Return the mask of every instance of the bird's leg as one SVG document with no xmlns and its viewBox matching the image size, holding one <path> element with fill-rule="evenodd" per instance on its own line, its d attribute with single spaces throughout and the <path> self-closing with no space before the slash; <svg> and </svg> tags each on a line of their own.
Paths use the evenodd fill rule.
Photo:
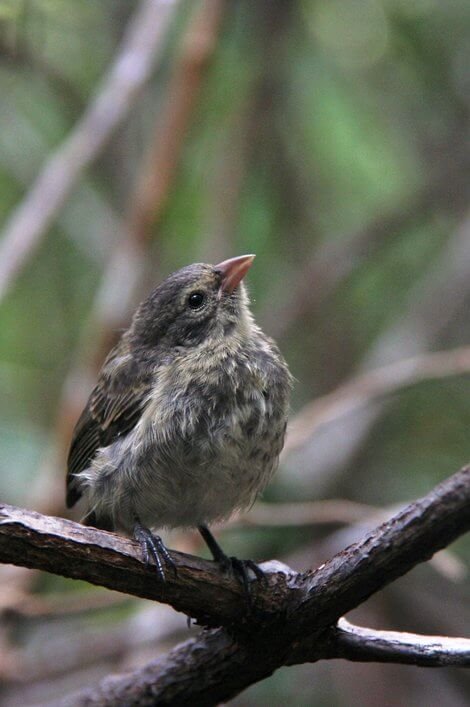
<svg viewBox="0 0 470 707">
<path fill-rule="evenodd" d="M 158 576 L 161 581 L 165 581 L 165 575 L 162 558 L 165 560 L 166 564 L 170 566 L 176 576 L 177 572 L 177 568 L 171 556 L 160 537 L 155 535 L 136 518 L 133 531 L 135 540 L 140 544 L 144 561 L 146 565 L 150 565 L 150 556 L 154 559 Z"/>
<path fill-rule="evenodd" d="M 197 528 L 207 545 L 214 559 L 225 572 L 231 570 L 243 585 L 246 595 L 250 598 L 250 585 L 249 570 L 252 570 L 258 580 L 267 581 L 264 572 L 251 560 L 241 560 L 235 557 L 228 557 L 217 542 L 207 526 L 202 525 Z"/>
</svg>

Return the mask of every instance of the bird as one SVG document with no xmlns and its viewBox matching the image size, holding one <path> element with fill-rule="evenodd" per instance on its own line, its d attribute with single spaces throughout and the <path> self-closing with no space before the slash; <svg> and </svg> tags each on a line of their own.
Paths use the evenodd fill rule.
<svg viewBox="0 0 470 707">
<path fill-rule="evenodd" d="M 66 504 L 72 508 L 81 498 L 85 508 L 82 523 L 120 533 L 138 540 L 145 563 L 153 559 L 159 579 L 165 581 L 165 566 L 176 572 L 175 563 L 157 531 L 164 528 L 198 528 L 214 559 L 224 571 L 232 570 L 247 588 L 251 569 L 257 579 L 265 575 L 255 562 L 227 556 L 208 528 L 212 523 L 228 519 L 237 510 L 249 508 L 267 485 L 277 467 L 285 436 L 292 379 L 287 365 L 274 341 L 263 333 L 253 319 L 244 279 L 256 256 L 243 254 L 215 265 L 194 263 L 169 275 L 137 308 L 130 324 L 106 358 L 95 385 L 73 431 L 67 465 Z"/>
</svg>

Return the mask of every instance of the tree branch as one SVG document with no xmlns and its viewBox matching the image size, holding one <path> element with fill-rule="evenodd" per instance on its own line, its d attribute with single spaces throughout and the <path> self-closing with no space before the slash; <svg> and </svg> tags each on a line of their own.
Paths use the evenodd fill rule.
<svg viewBox="0 0 470 707">
<path fill-rule="evenodd" d="M 325 628 L 381 588 L 446 546 L 470 528 L 470 466 L 467 466 L 439 485 L 423 498 L 409 505 L 391 519 L 369 533 L 359 542 L 339 553 L 318 569 L 301 574 L 276 572 L 269 575 L 267 587 L 257 586 L 256 609 L 261 615 L 273 617 L 281 610 L 289 609 L 292 634 L 296 635 L 300 623 L 302 632 L 318 629 L 320 620 Z M 137 596 L 170 604 L 176 609 L 211 625 L 229 626 L 245 617 L 246 606 L 242 591 L 237 582 L 221 574 L 215 563 L 179 553 L 173 553 L 178 569 L 176 577 L 168 570 L 165 585 L 157 581 L 153 569 L 146 567 L 140 558 L 137 544 L 129 539 L 72 522 L 5 505 L 0 505 L 0 561 L 36 568 L 87 581 Z"/>
<path fill-rule="evenodd" d="M 226 628 L 209 631 L 175 649 L 166 657 L 129 676 L 108 679 L 94 690 L 76 696 L 74 704 L 136 704 L 159 704 L 171 704 L 187 701 L 200 705 L 213 704 L 232 697 L 247 686 L 266 677 L 283 665 L 351 654 L 351 659 L 360 660 L 359 638 L 350 636 L 344 622 L 332 633 L 332 629 L 343 614 L 359 605 L 371 595 L 447 545 L 470 528 L 470 466 L 466 466 L 417 501 L 315 570 L 300 574 L 277 571 L 268 575 L 266 587 L 257 582 L 252 610 L 248 609 L 241 589 L 233 579 L 223 576 L 213 563 L 177 553 L 172 554 L 179 570 L 176 578 L 169 571 L 166 584 L 158 582 L 152 569 L 145 566 L 136 554 L 136 543 L 119 536 L 9 506 L 0 506 L 0 560 L 43 569 L 67 576 L 83 579 L 138 596 L 162 601 L 210 625 L 220 625 Z M 426 652 L 425 643 L 434 644 L 434 664 L 431 657 L 427 664 L 442 665 L 447 646 L 430 637 L 415 647 L 415 652 Z M 380 644 L 387 660 L 392 660 L 391 645 L 375 642 L 375 654 L 365 636 L 364 660 L 380 659 Z M 408 639 L 406 633 L 396 655 L 404 661 Z M 462 645 L 459 665 L 466 665 L 465 641 Z"/>
<path fill-rule="evenodd" d="M 455 539 L 470 529 L 470 466 L 466 466 L 436 487 L 424 497 L 408 505 L 396 515 L 368 534 L 360 541 L 337 554 L 323 566 L 304 575 L 304 581 L 308 586 L 307 594 L 290 618 L 291 628 L 295 631 L 315 630 L 320 624 L 331 625 L 343 615 L 365 601 L 368 597 L 407 572 L 418 564 L 431 558 L 434 553 L 450 544 Z"/>
<path fill-rule="evenodd" d="M 115 534 L 86 527 L 71 521 L 43 515 L 31 511 L 1 504 L 0 509 L 0 561 L 51 572 L 68 577 L 82 580 L 139 597 L 171 604 L 176 610 L 181 611 L 205 623 L 220 625 L 227 625 L 242 618 L 246 611 L 246 605 L 241 587 L 233 578 L 223 576 L 215 563 L 180 553 L 172 552 L 178 571 L 177 577 L 168 570 L 165 584 L 159 582 L 154 568 L 146 566 L 141 559 L 139 545 L 133 541 Z"/>
<path fill-rule="evenodd" d="M 366 662 L 370 661 L 399 663 L 427 667 L 446 667 L 451 666 L 470 667 L 470 639 L 435 636 L 427 636 L 410 633 L 391 631 L 383 631 L 360 627 L 348 622 L 345 618 L 341 618 L 334 630 L 333 644 L 331 658 L 344 658 L 348 660 Z"/>
<path fill-rule="evenodd" d="M 266 662 L 266 656 L 258 655 L 258 649 L 245 644 L 239 644 L 222 629 L 208 631 L 179 645 L 160 660 L 153 661 L 143 668 L 124 675 L 107 677 L 96 687 L 83 690 L 70 696 L 51 707 L 108 707 L 120 705 L 132 705 L 136 707 L 191 705 L 199 707 L 211 707 L 233 697 L 246 687 L 269 676 L 278 667 L 275 662 Z"/>
<path fill-rule="evenodd" d="M 267 661 L 257 645 L 254 649 L 248 644 L 238 644 L 221 629 L 206 632 L 178 646 L 162 659 L 152 662 L 142 669 L 125 675 L 105 679 L 97 687 L 80 692 L 61 702 L 61 706 L 86 707 L 123 704 L 148 705 L 198 704 L 202 707 L 218 704 L 222 700 L 233 697 L 245 687 L 270 675 L 274 670 L 272 651 Z M 327 659 L 342 658 L 353 661 L 389 662 L 428 667 L 470 667 L 470 639 L 429 636 L 389 631 L 379 631 L 358 627 L 341 618 L 336 626 L 322 635 L 316 634 L 300 642 L 285 656 L 284 665 L 291 665 Z"/>
</svg>

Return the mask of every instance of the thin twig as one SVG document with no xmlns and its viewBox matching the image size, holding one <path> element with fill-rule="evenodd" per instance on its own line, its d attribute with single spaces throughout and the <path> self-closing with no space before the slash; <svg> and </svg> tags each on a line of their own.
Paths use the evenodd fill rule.
<svg viewBox="0 0 470 707">
<path fill-rule="evenodd" d="M 334 634 L 331 657 L 337 657 L 355 661 L 362 661 L 388 662 L 431 667 L 444 667 L 451 666 L 470 667 L 470 639 L 420 635 L 411 633 L 391 631 L 383 631 L 360 627 L 349 622 L 343 617 L 338 622 Z"/>
<path fill-rule="evenodd" d="M 361 367 L 363 372 L 388 364 L 394 361 L 420 355 L 430 348 L 444 329 L 464 304 L 470 290 L 470 210 L 445 245 L 439 259 L 421 280 L 417 282 L 404 306 L 404 314 L 380 335 L 364 358 Z M 305 482 L 310 489 L 314 480 L 317 493 L 326 494 L 360 446 L 371 427 L 382 413 L 386 404 L 384 400 L 378 400 L 373 404 L 357 409 L 354 414 L 341 418 L 341 424 L 331 424 L 317 429 L 317 433 L 310 442 L 296 450 L 296 454 L 286 454 L 278 478 L 288 477 L 290 485 L 295 484 L 300 488 Z"/>
<path fill-rule="evenodd" d="M 296 287 L 286 294 L 286 301 L 281 310 L 273 314 L 272 309 L 269 305 L 264 309 L 262 318 L 271 334 L 276 338 L 282 338 L 306 316 L 314 314 L 325 300 L 366 258 L 370 258 L 388 241 L 398 233 L 411 226 L 424 214 L 437 207 L 446 210 L 453 207 L 455 213 L 461 212 L 468 202 L 468 175 L 469 153 L 461 149 L 461 139 L 455 142 L 459 146 L 445 163 L 440 163 L 428 183 L 397 207 L 382 214 L 354 232 L 333 241 L 329 240 L 314 252 L 296 278 Z M 309 199 L 304 199 L 305 205 L 310 203 Z M 310 194 L 310 186 L 305 191 Z M 298 161 L 303 162 L 298 154 Z"/>
<path fill-rule="evenodd" d="M 338 387 L 334 391 L 315 400 L 304 407 L 291 422 L 283 454 L 288 454 L 302 446 L 312 437 L 320 426 L 333 422 L 344 415 L 351 413 L 378 398 L 419 383 L 423 381 L 470 373 L 470 347 L 461 347 L 456 349 L 433 353 L 426 353 L 399 361 L 358 375 Z"/>
<path fill-rule="evenodd" d="M 133 239 L 145 243 L 153 225 L 160 219 L 174 181 L 186 135 L 194 116 L 194 111 L 209 64 L 216 48 L 219 29 L 222 21 L 225 0 L 205 0 L 196 6 L 183 39 L 181 49 L 175 63 L 168 90 L 168 98 L 161 118 L 156 121 L 154 136 L 144 158 L 144 164 L 139 177 L 127 219 L 127 230 L 133 235 Z"/>
<path fill-rule="evenodd" d="M 162 54 L 171 20 L 179 0 L 143 0 L 126 31 L 121 47 L 113 64 L 103 79 L 95 98 L 89 106 L 73 131 L 48 160 L 24 200 L 15 210 L 5 228 L 0 253 L 0 300 L 5 295 L 17 275 L 37 246 L 56 216 L 84 169 L 95 159 L 113 131 L 128 113 L 140 91 L 150 76 L 156 59 Z"/>
</svg>

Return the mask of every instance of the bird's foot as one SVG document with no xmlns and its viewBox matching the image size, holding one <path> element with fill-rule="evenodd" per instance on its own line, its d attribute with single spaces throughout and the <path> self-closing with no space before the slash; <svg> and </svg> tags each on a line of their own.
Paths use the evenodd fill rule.
<svg viewBox="0 0 470 707">
<path fill-rule="evenodd" d="M 147 528 L 137 521 L 134 526 L 134 538 L 140 545 L 144 561 L 147 566 L 151 564 L 150 557 L 154 560 L 158 577 L 161 581 L 165 581 L 165 573 L 162 559 L 166 564 L 172 568 L 175 576 L 177 575 L 177 568 L 168 550 L 165 546 L 160 536 L 155 535 Z"/>
<path fill-rule="evenodd" d="M 265 573 L 261 569 L 253 560 L 242 560 L 236 557 L 223 554 L 216 560 L 224 573 L 231 572 L 235 578 L 237 578 L 243 586 L 245 594 L 251 604 L 252 597 L 251 590 L 251 583 L 254 579 L 250 576 L 250 572 L 254 575 L 256 580 L 266 584 L 267 580 Z"/>
<path fill-rule="evenodd" d="M 241 560 L 235 557 L 230 557 L 225 554 L 220 546 L 215 539 L 207 526 L 201 525 L 198 529 L 209 548 L 214 559 L 224 573 L 230 573 L 239 580 L 243 587 L 250 607 L 252 604 L 251 585 L 252 579 L 250 576 L 250 571 L 254 574 L 256 580 L 266 582 L 266 574 L 251 560 Z"/>
</svg>

